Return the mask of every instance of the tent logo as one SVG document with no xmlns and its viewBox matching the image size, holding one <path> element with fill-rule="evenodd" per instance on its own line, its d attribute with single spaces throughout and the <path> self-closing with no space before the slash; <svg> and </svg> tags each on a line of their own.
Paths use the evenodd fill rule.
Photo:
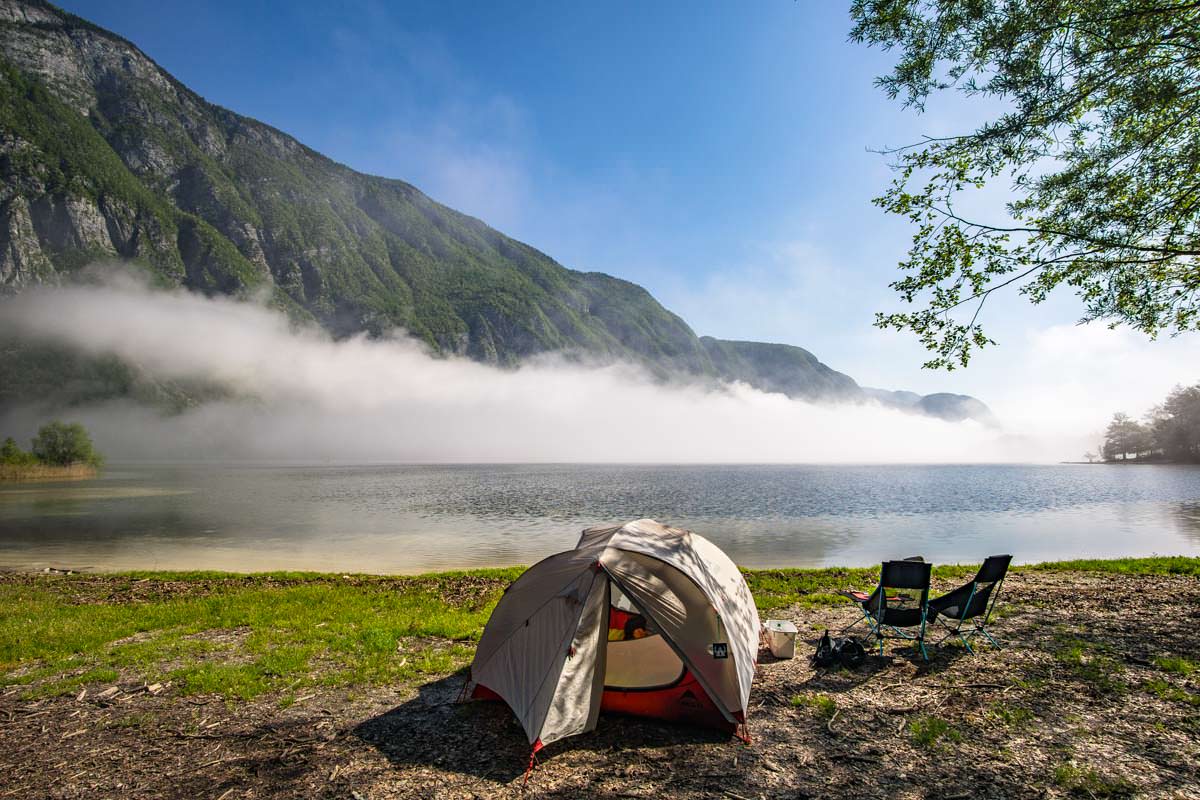
<svg viewBox="0 0 1200 800">
<path fill-rule="evenodd" d="M 714 659 L 724 659 L 728 658 L 728 643 L 712 643 L 712 653 Z"/>
</svg>

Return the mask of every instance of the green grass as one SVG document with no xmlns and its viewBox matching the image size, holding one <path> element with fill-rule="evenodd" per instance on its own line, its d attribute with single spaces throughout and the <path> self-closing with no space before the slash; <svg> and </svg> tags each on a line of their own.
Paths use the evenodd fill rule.
<svg viewBox="0 0 1200 800">
<path fill-rule="evenodd" d="M 171 683 L 185 693 L 214 693 L 244 700 L 274 690 L 313 684 L 333 686 L 397 682 L 423 675 L 450 672 L 465 663 L 502 589 L 520 570 L 492 570 L 469 574 L 443 574 L 400 580 L 356 576 L 352 579 L 289 573 L 242 577 L 210 573 L 132 573 L 116 577 L 109 591 L 145 581 L 147 599 L 111 602 L 100 596 L 81 603 L 73 590 L 94 588 L 96 581 L 66 579 L 42 584 L 0 584 L 0 684 L 27 684 L 29 696 L 74 692 L 82 685 L 132 679 Z M 450 601 L 442 591 L 448 582 L 466 577 L 480 583 L 479 590 Z M 156 591 L 155 583 L 194 584 L 196 596 L 181 592 Z"/>
<path fill-rule="evenodd" d="M 935 716 L 922 716 L 914 719 L 909 726 L 909 733 L 912 740 L 916 745 L 927 748 L 932 748 L 942 743 L 951 743 L 960 741 L 961 735 L 950 723 L 943 719 Z"/>
<path fill-rule="evenodd" d="M 804 707 L 811 709 L 818 718 L 829 721 L 837 711 L 837 705 L 835 700 L 827 694 L 820 693 L 813 695 L 795 695 L 790 698 L 790 705 L 797 708 Z"/>
<path fill-rule="evenodd" d="M 1200 694 L 1192 693 L 1161 678 L 1155 678 L 1147 681 L 1143 684 L 1143 688 L 1148 692 L 1155 695 L 1161 699 L 1172 701 L 1181 702 L 1194 707 L 1200 707 Z"/>
<path fill-rule="evenodd" d="M 1186 677 L 1190 676 L 1195 673 L 1200 669 L 1200 665 L 1183 657 L 1175 656 L 1165 656 L 1154 659 L 1154 664 L 1160 669 L 1166 672 L 1180 675 Z"/>
<path fill-rule="evenodd" d="M 1031 570 L 1066 571 L 1082 571 L 1142 575 L 1177 575 L 1200 576 L 1200 558 L 1179 556 L 1162 557 L 1130 558 L 1099 560 L 1101 559 L 1085 559 L 1042 563 L 1020 568 Z"/>
<path fill-rule="evenodd" d="M 1131 796 L 1136 788 L 1123 778 L 1111 778 L 1103 775 L 1095 770 L 1070 763 L 1063 763 L 1056 767 L 1054 773 L 1054 783 L 1074 795 L 1094 798 Z"/>
<path fill-rule="evenodd" d="M 985 717 L 1010 727 L 1021 728 L 1031 725 L 1035 718 L 1033 711 L 1025 707 L 998 702 L 988 707 L 984 713 Z"/>
<path fill-rule="evenodd" d="M 849 603 L 845 598 L 836 594 L 838 590 L 850 588 L 864 590 L 874 587 L 878 582 L 879 566 L 861 568 L 836 567 L 805 569 L 742 570 L 760 611 L 768 611 L 793 605 L 808 606 L 835 606 Z M 1178 556 L 1053 562 L 1012 568 L 1017 572 L 1025 570 L 1080 571 L 1146 575 L 1183 575 L 1200 576 L 1200 558 Z M 935 565 L 932 571 L 933 579 L 954 583 L 964 582 L 974 576 L 978 564 L 962 565 Z M 1002 603 L 996 611 L 1000 616 L 1013 612 Z"/>
<path fill-rule="evenodd" d="M 869 589 L 877 584 L 879 576 L 879 566 L 864 568 L 851 568 L 839 567 L 804 569 L 742 570 L 760 611 L 768 611 L 797 604 L 803 606 L 826 606 L 849 605 L 847 599 L 835 593 L 842 589 Z M 947 565 L 933 567 L 933 578 L 962 582 L 975 574 L 978 565 Z"/>
<path fill-rule="evenodd" d="M 502 589 L 524 571 L 520 567 L 399 577 L 280 572 L 245 575 L 216 572 L 129 572 L 99 577 L 86 575 L 0 582 L 0 685 L 22 685 L 28 697 L 73 693 L 83 687 L 120 681 L 170 682 L 173 691 L 250 698 L 274 691 L 284 701 L 307 686 L 343 687 L 395 683 L 451 672 L 465 664 Z M 875 568 L 746 570 L 747 580 L 762 612 L 793 605 L 829 605 L 846 602 L 831 592 L 847 586 L 866 588 L 878 577 Z M 1056 640 L 1055 657 L 1077 677 L 1111 694 L 1125 691 L 1121 666 L 1097 645 L 1066 630 Z M 1187 565 L 1200 559 L 1152 559 L 1076 563 L 1138 574 L 1188 574 Z M 1178 656 L 1164 656 L 1155 662 L 1162 671 L 1187 677 L 1195 673 L 1196 664 Z M 971 576 L 974 565 L 935 567 L 934 576 L 954 583 Z M 831 698 L 819 695 L 797 701 L 825 716 L 837 709 Z M 1174 687 L 1153 685 L 1146 690 L 1188 703 L 1195 696 Z M 1007 724 L 1021 723 L 1019 710 L 1011 719 L 996 711 Z"/>
<path fill-rule="evenodd" d="M 1077 680 L 1088 685 L 1100 694 L 1121 695 L 1128 688 L 1122 677 L 1124 668 L 1122 664 L 1106 654 L 1106 648 L 1100 644 L 1068 634 L 1055 635 L 1054 656 Z"/>
</svg>

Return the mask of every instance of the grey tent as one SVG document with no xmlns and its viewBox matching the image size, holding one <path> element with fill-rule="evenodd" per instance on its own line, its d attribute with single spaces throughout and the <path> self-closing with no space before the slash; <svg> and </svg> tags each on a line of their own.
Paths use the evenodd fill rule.
<svg viewBox="0 0 1200 800">
<path fill-rule="evenodd" d="M 517 716 L 535 752 L 552 741 L 593 729 L 602 710 L 714 725 L 733 731 L 744 722 L 757 658 L 760 624 L 753 598 L 738 568 L 719 548 L 698 534 L 643 519 L 616 527 L 585 529 L 575 549 L 548 557 L 522 574 L 506 591 L 488 621 L 471 667 L 472 696 L 504 699 Z"/>
</svg>

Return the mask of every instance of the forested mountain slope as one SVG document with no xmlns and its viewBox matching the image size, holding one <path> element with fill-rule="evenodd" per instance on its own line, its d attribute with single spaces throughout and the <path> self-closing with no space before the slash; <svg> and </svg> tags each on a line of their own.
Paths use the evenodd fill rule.
<svg viewBox="0 0 1200 800">
<path fill-rule="evenodd" d="M 334 162 L 270 126 L 209 103 L 164 71 L 129 41 L 48 4 L 34 0 L 0 0 L 0 289 L 10 293 L 32 284 L 68 281 L 86 263 L 121 260 L 143 265 L 160 283 L 215 294 L 266 292 L 293 317 L 310 318 L 337 336 L 403 328 L 441 354 L 456 354 L 503 366 L 516 365 L 530 355 L 552 351 L 603 362 L 623 359 L 644 365 L 659 377 L 744 381 L 754 386 L 812 400 L 866 400 L 869 396 L 850 378 L 831 369 L 800 347 L 704 339 L 639 286 L 601 273 L 576 271 L 474 219 L 435 202 L 404 181 L 365 175 Z M 17 346 L 0 353 L 0 373 L 13 379 L 42 357 Z M 18 401 L 21 388 L 10 383 L 0 402 Z M 55 380 L 42 373 L 37 391 L 54 390 Z M 898 403 L 941 416 L 937 409 Z"/>
</svg>

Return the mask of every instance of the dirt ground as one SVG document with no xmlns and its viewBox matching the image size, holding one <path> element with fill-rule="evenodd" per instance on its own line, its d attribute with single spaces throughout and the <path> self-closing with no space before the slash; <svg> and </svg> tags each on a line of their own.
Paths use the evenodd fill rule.
<svg viewBox="0 0 1200 800">
<path fill-rule="evenodd" d="M 787 608 L 770 616 L 797 621 L 803 641 L 794 660 L 774 661 L 764 652 L 751 698 L 750 745 L 709 732 L 626 717 L 602 717 L 597 731 L 550 745 L 523 788 L 528 749 L 522 732 L 505 705 L 481 702 L 455 703 L 463 673 L 400 689 L 332 690 L 304 695 L 286 709 L 270 695 L 247 702 L 173 695 L 171 689 L 130 683 L 90 688 L 82 695 L 33 701 L 21 699 L 22 686 L 7 687 L 0 696 L 0 798 L 317 798 L 498 797 L 699 798 L 934 797 L 945 800 L 981 797 L 1200 797 L 1200 674 L 1163 666 L 1163 656 L 1200 661 L 1195 615 L 1200 612 L 1200 582 L 1193 578 L 1019 571 L 1006 582 L 993 631 L 1007 647 L 971 655 L 958 646 L 933 651 L 930 663 L 897 646 L 856 671 L 812 669 L 807 658 L 821 629 L 853 621 L 854 608 Z"/>
</svg>

